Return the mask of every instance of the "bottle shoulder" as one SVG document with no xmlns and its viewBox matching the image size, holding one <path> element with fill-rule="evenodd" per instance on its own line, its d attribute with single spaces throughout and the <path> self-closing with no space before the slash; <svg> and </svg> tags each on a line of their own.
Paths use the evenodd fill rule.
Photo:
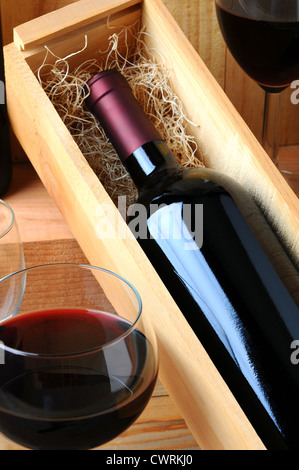
<svg viewBox="0 0 299 470">
<path fill-rule="evenodd" d="M 191 168 L 185 169 L 181 167 L 162 170 L 150 176 L 139 193 L 138 201 L 136 202 L 146 205 L 152 202 L 152 201 L 163 200 L 163 202 L 174 200 L 186 199 L 190 198 L 218 194 L 229 194 L 225 188 L 217 180 L 217 175 L 210 171 L 204 168 Z"/>
</svg>

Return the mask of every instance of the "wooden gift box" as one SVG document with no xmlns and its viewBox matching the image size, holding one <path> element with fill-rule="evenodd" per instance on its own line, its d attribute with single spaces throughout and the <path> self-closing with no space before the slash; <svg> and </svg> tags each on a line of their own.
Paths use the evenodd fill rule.
<svg viewBox="0 0 299 470">
<path fill-rule="evenodd" d="M 142 296 L 144 313 L 151 317 L 158 339 L 160 354 L 160 376 L 202 449 L 264 449 L 263 445 L 169 294 L 133 237 L 100 240 L 97 234 L 99 222 L 109 227 L 116 219 L 118 211 L 83 156 L 35 77 L 34 73 L 41 64 L 45 54 L 45 44 L 58 56 L 62 57 L 81 49 L 86 34 L 88 38 L 88 46 L 84 53 L 86 59 L 91 58 L 99 48 L 104 49 L 111 31 L 107 29 L 107 17 L 114 26 L 133 25 L 139 18 L 149 34 L 147 40 L 157 44 L 170 72 L 172 86 L 183 102 L 186 114 L 191 121 L 200 123 L 192 131 L 205 158 L 205 164 L 238 180 L 253 195 L 293 255 L 298 256 L 299 201 L 267 156 L 160 0 L 80 0 L 72 4 L 16 27 L 14 31 L 14 42 L 5 47 L 5 60 L 7 87 L 7 103 L 13 130 L 48 191 L 56 203 L 91 264 L 98 265 L 122 274 L 134 284 Z M 99 204 L 106 204 L 111 208 L 101 220 L 96 216 Z M 74 56 L 69 60 L 75 66 L 77 60 L 83 60 Z"/>
</svg>

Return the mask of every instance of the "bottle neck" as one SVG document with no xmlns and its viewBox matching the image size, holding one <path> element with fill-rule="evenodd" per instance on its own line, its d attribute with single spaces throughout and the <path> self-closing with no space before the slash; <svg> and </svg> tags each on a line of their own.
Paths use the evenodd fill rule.
<svg viewBox="0 0 299 470">
<path fill-rule="evenodd" d="M 159 172 L 163 171 L 168 173 L 179 168 L 179 164 L 163 140 L 149 142 L 143 145 L 133 152 L 123 163 L 130 175 L 139 193 L 150 178 L 151 178 Z"/>
<path fill-rule="evenodd" d="M 109 69 L 98 74 L 88 81 L 89 94 L 85 100 L 85 102 L 90 111 L 94 114 L 100 123 L 115 149 L 122 162 L 141 146 L 151 141 L 161 140 L 161 136 L 151 122 L 147 117 L 138 101 L 136 100 L 128 83 L 122 75 L 117 71 L 113 69 Z"/>
<path fill-rule="evenodd" d="M 134 96 L 128 82 L 117 70 L 109 69 L 97 74 L 86 83 L 89 93 L 85 100 L 87 107 L 95 115 L 124 165 L 130 174 L 139 192 L 149 178 L 164 169 L 166 173 L 179 166 L 176 160 L 152 123 L 145 114 L 141 106 Z"/>
</svg>

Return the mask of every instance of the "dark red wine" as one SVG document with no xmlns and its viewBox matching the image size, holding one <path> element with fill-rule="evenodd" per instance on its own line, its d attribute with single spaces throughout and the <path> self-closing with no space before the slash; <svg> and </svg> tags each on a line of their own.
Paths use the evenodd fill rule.
<svg viewBox="0 0 299 470">
<path fill-rule="evenodd" d="M 268 449 L 298 448 L 299 439 L 299 369 L 290 361 L 292 340 L 299 338 L 299 309 L 242 214 L 228 189 L 232 186 L 229 179 L 207 169 L 182 169 L 161 138 L 153 140 L 154 132 L 124 78 L 114 70 L 97 74 L 89 83 L 91 92 L 86 101 L 88 106 L 97 117 L 107 133 L 136 185 L 139 194 L 137 204 L 129 208 L 128 224 L 162 280 L 260 437 Z M 280 254 L 285 261 L 284 249 L 280 245 Z"/>
<path fill-rule="evenodd" d="M 127 332 L 131 325 L 119 317 L 103 312 L 80 310 L 52 310 L 17 316 L 2 324 L 0 330 L 0 339 L 5 345 L 5 364 L 1 365 L 0 386 L 0 432 L 27 448 L 40 449 L 91 449 L 112 439 L 132 424 L 143 410 L 151 395 L 156 379 L 156 371 L 154 355 L 151 350 L 152 346 L 141 332 L 136 330 L 103 350 L 98 349 L 99 345 L 108 343 L 120 335 Z M 20 351 L 26 351 L 26 355 L 9 352 L 8 348 L 16 348 Z"/>
<path fill-rule="evenodd" d="M 234 1 L 229 3 L 229 8 L 223 8 L 216 3 L 216 10 L 220 28 L 222 32 L 224 39 L 230 51 L 236 60 L 246 73 L 263 87 L 272 91 L 281 91 L 281 89 L 287 87 L 291 82 L 299 77 L 299 17 L 287 21 L 271 18 L 271 14 L 262 16 L 263 10 L 257 11 L 254 18 L 254 13 L 241 5 L 247 2 Z"/>
</svg>

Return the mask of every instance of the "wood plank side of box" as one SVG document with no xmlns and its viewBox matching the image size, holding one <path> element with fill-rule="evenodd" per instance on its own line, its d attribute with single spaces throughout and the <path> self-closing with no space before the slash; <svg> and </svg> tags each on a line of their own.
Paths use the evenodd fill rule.
<svg viewBox="0 0 299 470">
<path fill-rule="evenodd" d="M 34 74 L 43 46 L 43 39 L 40 32 L 41 17 L 36 20 L 37 36 L 33 34 L 35 27 L 35 20 L 16 29 L 18 41 L 5 47 L 5 60 L 7 79 L 7 100 L 11 122 L 15 133 L 50 194 L 57 204 L 88 259 L 90 263 L 108 268 L 122 275 L 135 285 L 143 298 L 144 315 L 149 315 L 156 331 L 160 353 L 160 375 L 162 380 L 184 417 L 191 431 L 202 449 L 264 449 L 263 445 L 232 395 L 132 235 L 103 239 L 98 236 L 103 226 L 114 228 L 116 219 L 122 234 L 126 229 L 126 225 L 118 216 L 117 210 L 81 153 L 39 84 Z M 69 47 L 70 38 L 75 40 L 75 44 L 82 42 L 86 33 L 91 35 L 90 44 L 95 47 L 94 37 L 100 27 L 102 41 L 112 33 L 103 27 L 103 22 L 111 13 L 110 7 L 118 7 L 116 21 L 121 26 L 139 15 L 148 32 L 157 38 L 162 53 L 167 59 L 173 85 L 181 98 L 192 119 L 200 121 L 200 127 L 196 130 L 198 141 L 208 156 L 207 161 L 214 167 L 242 179 L 243 184 L 248 184 L 251 192 L 261 194 L 268 214 L 280 225 L 290 245 L 294 247 L 293 237 L 298 208 L 290 190 L 271 165 L 246 127 L 208 72 L 160 0 L 145 0 L 139 3 L 121 0 L 117 1 L 106 1 L 99 18 L 94 9 L 96 2 L 92 0 L 81 0 L 76 3 L 76 16 L 78 24 L 68 25 L 67 34 L 64 29 L 65 22 L 69 21 L 72 5 L 48 14 L 46 20 L 48 37 L 52 46 L 61 49 L 64 43 Z M 98 218 L 98 209 L 101 204 L 108 208 L 104 217 Z M 82 25 L 81 16 L 92 18 L 92 11 L 96 20 Z M 30 40 L 26 41 L 26 32 L 29 28 L 31 32 Z"/>
</svg>

